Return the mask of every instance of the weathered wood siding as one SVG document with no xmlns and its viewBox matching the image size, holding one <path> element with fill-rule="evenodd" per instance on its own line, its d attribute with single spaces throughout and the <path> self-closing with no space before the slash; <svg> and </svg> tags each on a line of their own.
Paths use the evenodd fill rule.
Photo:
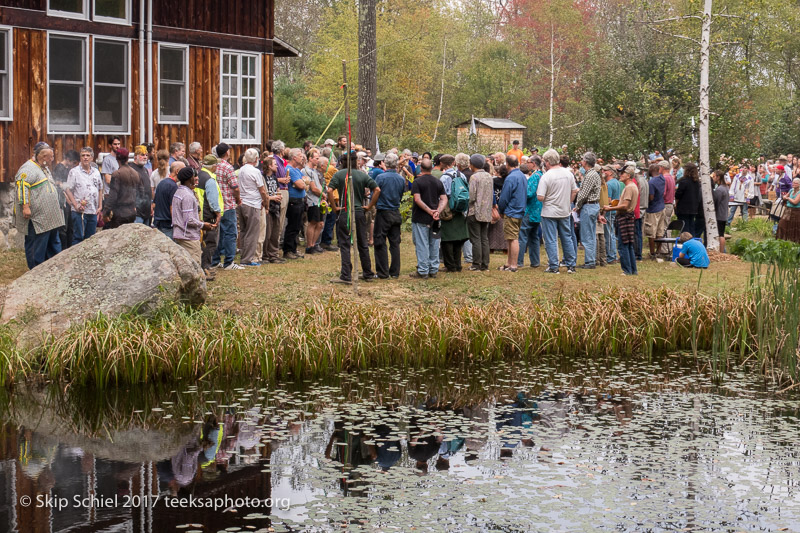
<svg viewBox="0 0 800 533">
<path fill-rule="evenodd" d="M 97 152 L 109 151 L 108 135 L 47 134 L 47 35 L 45 31 L 15 28 L 13 32 L 13 52 L 14 84 L 13 121 L 0 122 L 0 182 L 12 181 L 19 166 L 30 157 L 33 146 L 40 141 L 46 141 L 54 147 L 57 162 L 61 160 L 65 151 L 90 146 Z M 153 42 L 153 141 L 159 148 L 167 148 L 173 142 L 201 142 L 206 152 L 219 141 L 220 129 L 219 115 L 220 107 L 220 49 L 189 47 L 189 125 L 158 125 L 158 44 Z M 140 140 L 139 106 L 146 103 L 146 96 L 140 100 L 139 89 L 139 76 L 144 74 L 139 67 L 138 41 L 132 39 L 130 84 L 131 104 L 130 116 L 131 134 L 123 137 L 123 146 L 132 149 Z M 273 55 L 262 54 L 261 107 L 261 143 L 270 138 L 272 121 L 272 93 Z M 91 95 L 91 82 L 88 87 L 89 107 L 88 131 L 92 132 Z M 233 149 L 234 158 L 242 153 L 249 145 L 235 145 Z"/>
<path fill-rule="evenodd" d="M 479 145 L 504 152 L 510 148 L 514 140 L 523 141 L 523 134 L 524 130 L 514 129 L 493 129 L 479 125 L 477 128 L 477 138 Z M 466 146 L 469 141 L 469 126 L 463 127 L 457 127 L 457 142 L 459 146 Z"/>
</svg>

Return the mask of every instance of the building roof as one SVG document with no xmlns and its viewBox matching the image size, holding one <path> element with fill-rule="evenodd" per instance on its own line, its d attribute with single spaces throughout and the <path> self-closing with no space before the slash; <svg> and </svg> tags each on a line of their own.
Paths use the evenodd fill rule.
<svg viewBox="0 0 800 533">
<path fill-rule="evenodd" d="M 286 42 L 279 38 L 275 37 L 273 39 L 273 52 L 275 57 L 300 57 L 301 53 L 295 48 Z"/>
<path fill-rule="evenodd" d="M 479 118 L 475 117 L 476 124 L 481 124 L 492 129 L 527 129 L 526 127 L 508 119 L 498 118 Z M 459 124 L 459 126 L 469 125 L 471 121 L 470 119 Z"/>
</svg>

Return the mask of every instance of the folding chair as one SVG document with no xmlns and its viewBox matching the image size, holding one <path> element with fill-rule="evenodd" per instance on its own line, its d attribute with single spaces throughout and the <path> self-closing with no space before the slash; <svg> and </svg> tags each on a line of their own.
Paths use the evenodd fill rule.
<svg viewBox="0 0 800 533">
<path fill-rule="evenodd" d="M 657 250 L 661 243 L 670 245 L 670 250 L 669 255 L 672 256 L 672 248 L 676 242 L 676 239 L 684 229 L 684 221 L 676 219 L 669 223 L 666 229 L 664 237 L 655 239 L 656 247 Z M 674 235 L 670 234 L 674 231 Z"/>
</svg>

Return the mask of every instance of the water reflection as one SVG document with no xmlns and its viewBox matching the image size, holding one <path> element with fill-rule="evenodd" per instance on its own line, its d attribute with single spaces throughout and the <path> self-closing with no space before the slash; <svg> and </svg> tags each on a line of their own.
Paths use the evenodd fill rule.
<svg viewBox="0 0 800 533">
<path fill-rule="evenodd" d="M 798 401 L 774 398 L 743 374 L 729 378 L 724 389 L 678 360 L 668 359 L 648 365 L 590 361 L 541 365 L 401 373 L 396 370 L 341 375 L 326 383 L 194 385 L 175 389 L 154 387 L 103 394 L 71 389 L 34 388 L 0 399 L 4 421 L 0 428 L 0 532 L 127 531 L 131 532 L 253 530 L 263 531 L 427 528 L 435 530 L 718 530 L 800 528 Z"/>
</svg>

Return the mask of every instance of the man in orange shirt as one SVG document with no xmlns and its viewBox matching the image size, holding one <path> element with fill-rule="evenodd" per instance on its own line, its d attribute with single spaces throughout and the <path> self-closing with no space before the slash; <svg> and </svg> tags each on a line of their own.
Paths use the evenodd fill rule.
<svg viewBox="0 0 800 533">
<path fill-rule="evenodd" d="M 507 155 L 509 156 L 513 155 L 517 157 L 517 161 L 521 161 L 523 156 L 523 152 L 521 151 L 519 147 L 520 143 L 519 140 L 514 140 L 512 144 L 513 144 L 513 148 L 512 149 L 508 151 Z"/>
</svg>

